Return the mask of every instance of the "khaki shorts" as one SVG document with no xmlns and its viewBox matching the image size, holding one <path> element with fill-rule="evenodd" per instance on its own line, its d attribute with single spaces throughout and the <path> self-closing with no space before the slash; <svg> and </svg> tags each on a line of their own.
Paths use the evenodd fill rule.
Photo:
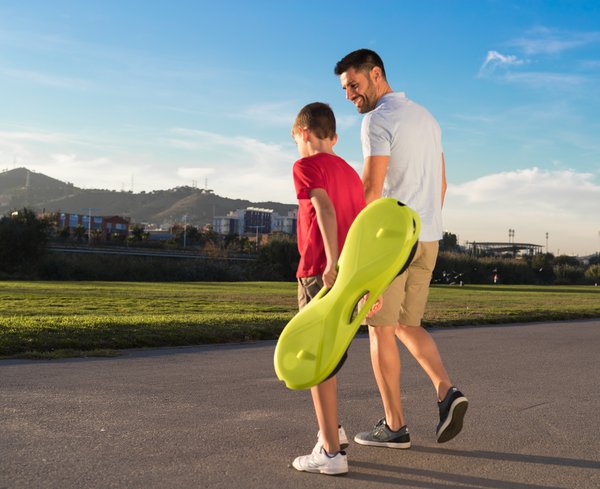
<svg viewBox="0 0 600 489">
<path fill-rule="evenodd" d="M 300 311 L 304 307 L 314 298 L 324 285 L 321 276 L 310 276 L 312 277 L 300 278 L 298 280 L 298 306 Z"/>
<path fill-rule="evenodd" d="M 402 275 L 398 276 L 382 294 L 383 300 L 382 308 L 374 315 L 366 319 L 366 323 L 371 326 L 393 326 L 400 324 L 411 326 L 420 326 L 428 298 L 430 282 L 438 254 L 439 242 L 433 241 L 431 242 L 419 242 L 414 258 L 408 269 Z"/>
<path fill-rule="evenodd" d="M 298 305 L 300 310 L 308 304 L 317 294 L 323 286 L 322 276 L 310 276 L 312 277 L 300 278 L 298 280 Z M 332 373 L 328 376 L 326 380 L 336 375 L 344 364 L 348 357 L 347 350 L 343 355 L 339 363 Z"/>
</svg>

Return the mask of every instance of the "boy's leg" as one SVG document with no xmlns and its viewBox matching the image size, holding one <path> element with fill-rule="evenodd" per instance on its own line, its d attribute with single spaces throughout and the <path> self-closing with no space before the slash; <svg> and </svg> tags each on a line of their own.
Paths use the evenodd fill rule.
<svg viewBox="0 0 600 489">
<path fill-rule="evenodd" d="M 291 464 L 296 470 L 331 475 L 340 475 L 348 473 L 348 465 L 346 453 L 340 449 L 337 407 L 337 389 L 335 375 L 322 383 L 311 388 L 311 392 L 319 426 L 319 441 L 311 454 L 298 457 Z"/>
<path fill-rule="evenodd" d="M 340 451 L 337 397 L 337 388 L 336 377 L 334 376 L 326 380 L 320 384 L 311 388 L 311 393 L 324 448 L 328 454 L 334 454 Z"/>
</svg>

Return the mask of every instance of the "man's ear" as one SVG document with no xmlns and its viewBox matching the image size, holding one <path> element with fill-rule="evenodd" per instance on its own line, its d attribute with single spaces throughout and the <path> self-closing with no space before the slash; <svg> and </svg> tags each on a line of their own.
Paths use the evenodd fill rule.
<svg viewBox="0 0 600 489">
<path fill-rule="evenodd" d="M 375 81 L 376 82 L 381 80 L 382 78 L 382 72 L 380 67 L 376 66 L 372 68 L 371 73 L 373 81 Z"/>
</svg>

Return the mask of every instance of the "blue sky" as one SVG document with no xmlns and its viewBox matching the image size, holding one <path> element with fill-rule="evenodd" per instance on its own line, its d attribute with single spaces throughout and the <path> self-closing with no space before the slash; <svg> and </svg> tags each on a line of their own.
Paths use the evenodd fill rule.
<svg viewBox="0 0 600 489">
<path fill-rule="evenodd" d="M 295 203 L 290 167 L 298 155 L 289 133 L 295 114 L 305 104 L 316 100 L 330 103 L 338 119 L 338 152 L 360 172 L 363 165 L 359 139 L 361 117 L 345 98 L 332 67 L 351 50 L 367 46 L 382 55 L 391 87 L 426 106 L 439 121 L 443 131 L 449 186 L 445 211 L 445 227 L 465 241 L 508 241 L 508 229 L 515 229 L 515 241 L 545 245 L 548 232 L 549 252 L 586 255 L 600 249 L 600 1 L 430 1 L 286 1 L 117 1 L 87 2 L 57 1 L 0 2 L 0 170 L 23 166 L 85 188 L 145 191 L 195 184 L 227 197 Z"/>
</svg>

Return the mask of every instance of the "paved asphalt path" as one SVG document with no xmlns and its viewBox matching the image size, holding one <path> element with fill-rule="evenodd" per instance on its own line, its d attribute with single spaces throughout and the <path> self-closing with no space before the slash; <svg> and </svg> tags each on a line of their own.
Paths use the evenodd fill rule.
<svg viewBox="0 0 600 489">
<path fill-rule="evenodd" d="M 289 391 L 276 379 L 272 365 L 274 343 L 134 351 L 117 358 L 50 361 L 0 361 L 0 488 L 241 488 L 377 488 L 592 489 L 600 488 L 600 320 L 434 330 L 434 335 L 452 378 L 471 400 L 464 431 L 447 444 L 437 444 L 434 437 L 437 415 L 434 392 L 423 371 L 403 348 L 403 399 L 414 446 L 408 451 L 349 445 L 350 474 L 340 478 L 296 472 L 288 465 L 295 456 L 311 452 L 317 431 L 308 391 Z M 370 368 L 367 337 L 358 336 L 351 347 L 349 360 L 339 376 L 340 416 L 349 434 L 370 428 L 381 415 L 382 410 Z"/>
</svg>

